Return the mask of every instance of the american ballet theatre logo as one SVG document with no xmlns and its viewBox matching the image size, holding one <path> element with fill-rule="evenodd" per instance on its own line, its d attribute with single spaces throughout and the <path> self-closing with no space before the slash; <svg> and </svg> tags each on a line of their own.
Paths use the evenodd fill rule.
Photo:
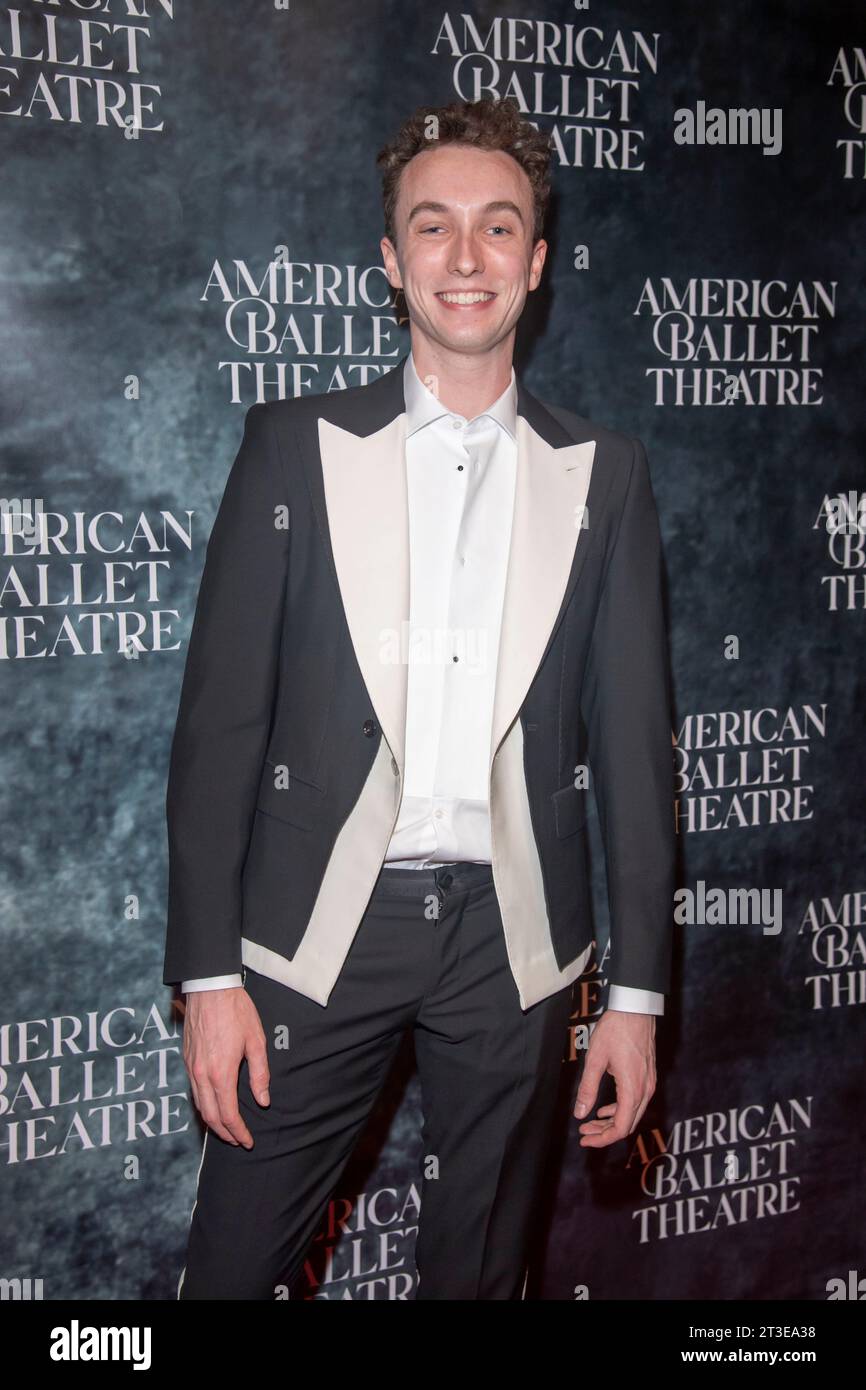
<svg viewBox="0 0 866 1390">
<path fill-rule="evenodd" d="M 723 1230 L 770 1217 L 780 1217 L 799 1210 L 799 1178 L 796 1171 L 801 1145 L 812 1129 L 812 1096 L 756 1102 L 677 1120 L 666 1136 L 658 1129 L 639 1131 L 626 1165 L 637 1177 L 642 1197 L 648 1201 L 631 1212 L 639 1244 L 711 1231 Z"/>
<path fill-rule="evenodd" d="M 766 708 L 688 714 L 674 737 L 675 815 L 678 833 L 743 829 L 812 819 L 814 785 L 807 780 L 812 741 L 827 738 L 827 704 Z"/>
<path fill-rule="evenodd" d="M 834 145 L 839 152 L 843 179 L 866 179 L 866 50 L 862 47 L 841 48 L 836 52 L 830 72 L 827 85 L 839 90 L 841 97 L 841 111 L 845 124 L 846 135 L 837 139 Z"/>
<path fill-rule="evenodd" d="M 642 81 L 658 75 L 660 33 L 500 15 L 483 22 L 472 13 L 444 11 L 429 52 L 451 65 L 451 81 L 456 98 L 469 101 L 512 98 L 532 125 L 550 132 L 555 162 L 566 168 L 637 172 L 645 170 L 646 131 L 639 116 Z"/>
<path fill-rule="evenodd" d="M 833 567 L 830 573 L 821 575 L 820 580 L 829 612 L 847 612 L 866 608 L 866 493 L 851 489 L 846 492 L 833 495 L 824 494 L 811 529 L 826 539 L 827 565 Z"/>
<path fill-rule="evenodd" d="M 177 1021 L 166 1021 L 155 1002 L 147 1009 L 119 1006 L 101 1011 L 0 1024 L 0 1164 L 9 1166 L 117 1147 L 119 1180 L 137 1180 L 139 1144 L 189 1129 L 191 1111 Z"/>
<path fill-rule="evenodd" d="M 357 1193 L 352 1198 L 334 1197 L 329 1203 L 321 1226 L 313 1242 L 301 1275 L 302 1298 L 307 1301 L 403 1301 L 408 1299 L 417 1283 L 413 1254 L 421 1207 L 421 1196 L 417 1185 L 411 1182 L 400 1187 L 383 1187 Z M 275 1287 L 275 1301 L 285 1301 L 291 1292 L 286 1285 Z M 425 1163 L 428 1177 L 431 1157 Z"/>
<path fill-rule="evenodd" d="M 178 650 L 181 641 L 173 637 L 173 622 L 181 617 L 178 609 L 164 606 L 163 587 L 176 555 L 189 556 L 192 549 L 192 510 L 179 517 L 170 511 L 124 513 L 117 510 L 67 512 L 44 509 L 41 499 L 18 499 L 19 510 L 4 510 L 0 530 L 0 552 L 3 562 L 0 584 L 0 660 L 115 655 L 137 660 L 143 654 Z"/>
<path fill-rule="evenodd" d="M 844 892 L 837 900 L 827 896 L 809 901 L 801 921 L 798 934 L 807 939 L 812 960 L 812 970 L 803 980 L 812 1010 L 832 1009 L 866 1004 L 866 891 Z"/>
<path fill-rule="evenodd" d="M 651 319 L 651 342 L 658 356 L 670 365 L 646 367 L 645 374 L 654 387 L 653 404 L 661 406 L 811 406 L 823 404 L 823 370 L 813 363 L 822 324 L 835 318 L 837 282 L 692 278 L 680 281 L 665 277 L 644 280 L 633 315 Z"/>
<path fill-rule="evenodd" d="M 174 19 L 174 0 L 128 0 L 112 14 L 110 5 L 93 0 L 62 11 L 51 6 L 5 7 L 0 12 L 0 54 L 4 58 L 0 86 L 0 115 L 40 124 L 46 132 L 66 125 L 105 127 L 130 139 L 140 139 L 143 132 L 161 133 L 166 125 L 160 117 L 162 87 L 144 80 L 156 27 Z"/>
<path fill-rule="evenodd" d="M 267 266 L 252 269 L 245 260 L 213 261 L 199 299 L 218 308 L 228 351 L 217 363 L 230 404 L 244 404 L 271 399 L 284 399 L 368 384 L 385 371 L 383 360 L 398 358 L 403 350 L 394 303 L 395 295 L 382 265 L 338 265 L 295 260 L 287 245 L 279 245 Z"/>
</svg>

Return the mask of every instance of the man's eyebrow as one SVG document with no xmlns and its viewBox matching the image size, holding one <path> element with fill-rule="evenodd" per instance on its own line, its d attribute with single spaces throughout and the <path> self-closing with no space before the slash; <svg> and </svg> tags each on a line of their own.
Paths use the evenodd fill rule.
<svg viewBox="0 0 866 1390">
<path fill-rule="evenodd" d="M 509 212 L 515 215 L 522 224 L 523 222 L 523 215 L 519 206 L 510 200 L 495 200 L 486 204 L 480 211 L 484 215 L 496 212 Z M 408 226 L 415 217 L 425 212 L 441 214 L 447 214 L 450 210 L 448 205 L 440 202 L 427 200 L 416 204 L 410 212 L 407 223 Z"/>
</svg>

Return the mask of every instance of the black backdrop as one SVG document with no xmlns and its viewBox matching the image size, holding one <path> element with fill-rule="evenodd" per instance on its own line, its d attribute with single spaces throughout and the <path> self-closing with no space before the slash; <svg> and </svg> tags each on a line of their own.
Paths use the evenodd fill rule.
<svg viewBox="0 0 866 1390">
<path fill-rule="evenodd" d="M 645 441 L 665 542 L 673 674 L 681 884 L 696 906 L 677 926 L 675 985 L 659 1035 L 659 1087 L 636 1135 L 607 1151 L 582 1151 L 571 1109 L 588 1027 L 604 1000 L 606 919 L 597 823 L 592 828 L 598 947 L 563 1044 L 561 1116 L 528 1295 L 545 1299 L 850 1297 L 849 1270 L 866 1270 L 860 1203 L 866 979 L 862 715 L 866 543 L 858 506 L 864 491 L 864 174 L 866 170 L 866 29 L 863 6 L 808 0 L 709 7 L 669 0 L 576 6 L 557 0 L 430 9 L 409 3 L 100 0 L 0 4 L 0 360 L 5 528 L 0 650 L 5 714 L 0 1119 L 4 1278 L 27 1280 L 42 1298 L 174 1299 L 202 1142 L 181 1059 L 182 1019 L 161 981 L 166 881 L 164 794 L 168 751 L 206 539 L 251 401 L 359 384 L 390 368 L 409 347 L 380 266 L 381 207 L 374 154 L 416 104 L 509 93 L 558 142 L 548 271 L 521 324 L 517 364 L 535 393 Z M 417 1083 L 407 1048 L 332 1204 L 294 1298 L 411 1298 L 420 1150 Z M 781 123 L 781 146 L 679 142 L 679 110 L 754 108 Z M 741 925 L 700 905 L 710 890 L 762 889 L 776 916 Z"/>
</svg>

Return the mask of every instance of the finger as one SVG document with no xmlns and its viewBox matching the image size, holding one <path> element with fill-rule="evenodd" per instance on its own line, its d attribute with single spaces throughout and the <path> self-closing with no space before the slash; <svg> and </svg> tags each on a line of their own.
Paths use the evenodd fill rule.
<svg viewBox="0 0 866 1390">
<path fill-rule="evenodd" d="M 594 1133 L 605 1132 L 609 1129 L 613 1122 L 611 1119 L 603 1120 L 595 1118 L 584 1122 L 578 1126 L 581 1133 Z"/>
<path fill-rule="evenodd" d="M 607 1057 L 598 1050 L 594 1058 L 591 1049 L 587 1056 L 581 1081 L 578 1088 L 574 1112 L 575 1117 L 581 1117 L 589 1113 L 596 1103 L 598 1088 L 606 1067 Z"/>
<path fill-rule="evenodd" d="M 206 1078 L 202 1077 L 199 1080 L 199 1092 L 201 1099 L 200 1112 L 204 1121 L 217 1136 L 232 1144 L 238 1143 L 222 1122 L 219 1104 L 214 1088 Z"/>
<path fill-rule="evenodd" d="M 612 1117 L 605 1120 L 596 1119 L 580 1127 L 583 1136 L 593 1139 L 593 1146 L 600 1146 L 602 1141 L 606 1145 L 627 1137 L 631 1130 L 638 1107 L 638 1103 L 627 1091 L 619 1095 L 615 1105 L 603 1107 L 607 1112 L 613 1111 Z"/>
<path fill-rule="evenodd" d="M 263 1034 L 248 1040 L 246 1047 L 250 1088 L 257 1102 L 261 1105 L 269 1105 L 270 1101 L 269 1092 L 269 1071 L 266 1042 Z"/>
<path fill-rule="evenodd" d="M 610 1132 L 592 1136 L 585 1136 L 581 1138 L 580 1143 L 582 1147 L 600 1148 L 608 1146 L 617 1141 L 618 1137 Z"/>
<path fill-rule="evenodd" d="M 616 1142 L 625 1136 L 618 1132 L 616 1124 L 612 1119 L 602 1122 L 590 1122 L 594 1127 L 583 1134 L 580 1140 L 581 1147 L 604 1147 Z"/>
<path fill-rule="evenodd" d="M 236 1076 L 231 1078 L 221 1078 L 216 1087 L 216 1098 L 219 1109 L 220 1121 L 234 1138 L 247 1149 L 253 1147 L 253 1139 L 239 1111 Z"/>
<path fill-rule="evenodd" d="M 626 1094 L 618 1101 L 616 1113 L 612 1120 L 610 1132 L 611 1142 L 626 1138 L 630 1132 L 638 1106 L 638 1100 Z"/>
</svg>

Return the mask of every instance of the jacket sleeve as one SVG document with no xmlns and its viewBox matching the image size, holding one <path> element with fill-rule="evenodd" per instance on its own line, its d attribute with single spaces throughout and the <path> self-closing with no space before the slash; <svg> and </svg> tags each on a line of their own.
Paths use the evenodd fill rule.
<svg viewBox="0 0 866 1390">
<path fill-rule="evenodd" d="M 620 518 L 603 580 L 581 692 L 581 712 L 588 732 L 588 756 L 605 852 L 610 923 L 610 1007 L 614 1007 L 618 987 L 663 993 L 670 989 L 676 844 L 671 706 L 667 640 L 663 609 L 661 538 L 644 445 L 636 439 Z"/>
<path fill-rule="evenodd" d="M 270 405 L 258 403 L 247 409 L 243 434 L 209 538 L 189 644 L 170 758 L 166 797 L 169 868 L 164 983 L 241 973 L 241 875 L 249 841 L 276 690 L 289 553 L 289 529 L 276 523 L 289 502 Z"/>
</svg>

